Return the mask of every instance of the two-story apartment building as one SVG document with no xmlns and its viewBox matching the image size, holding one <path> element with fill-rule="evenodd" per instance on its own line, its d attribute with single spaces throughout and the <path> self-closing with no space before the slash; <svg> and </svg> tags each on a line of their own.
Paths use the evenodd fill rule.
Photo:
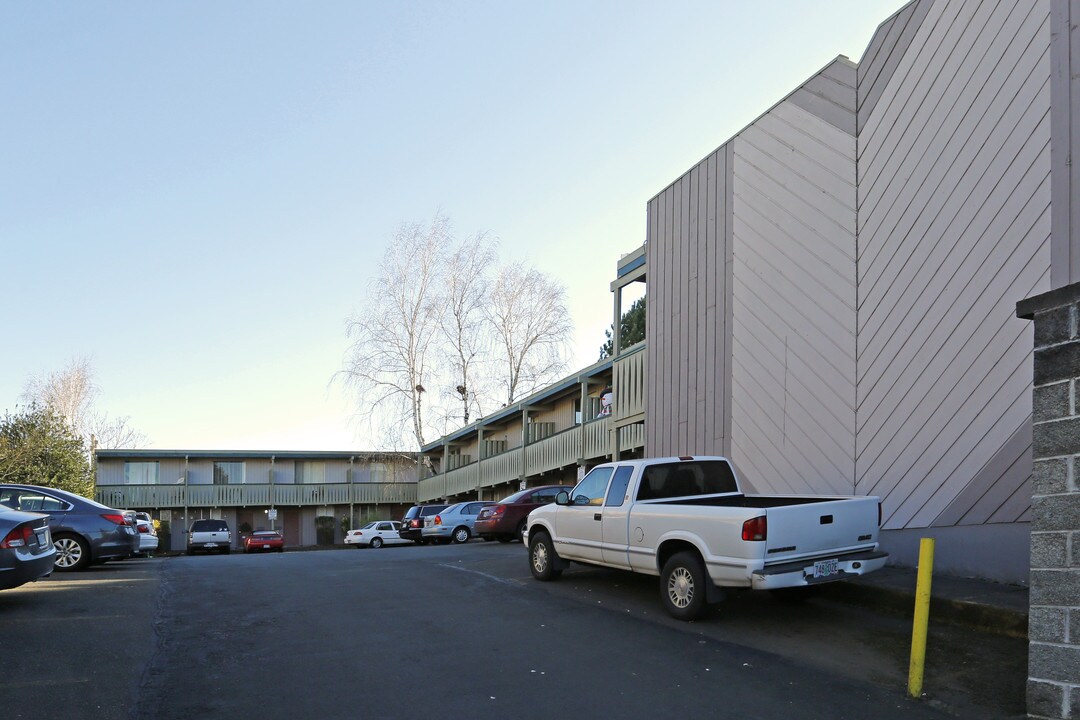
<svg viewBox="0 0 1080 720">
<path fill-rule="evenodd" d="M 417 462 L 414 454 L 363 452 L 215 451 L 168 450 L 97 450 L 96 455 L 96 500 L 111 507 L 146 511 L 161 522 L 168 537 L 168 550 L 184 550 L 184 531 L 197 518 L 217 518 L 227 520 L 237 543 L 240 532 L 263 528 L 283 531 L 287 546 L 341 543 L 344 530 L 374 519 L 398 519 L 416 499 Z"/>
<path fill-rule="evenodd" d="M 417 486 L 420 500 L 480 493 L 486 498 L 520 484 L 573 477 L 575 470 L 624 452 L 654 455 L 725 454 L 758 492 L 877 495 L 883 499 L 883 544 L 896 561 L 914 565 L 920 536 L 936 537 L 938 570 L 1010 581 L 1026 581 L 1029 563 L 1032 455 L 1032 326 L 1015 316 L 1016 302 L 1051 289 L 1053 277 L 1068 277 L 1073 249 L 1051 240 L 1051 216 L 1071 217 L 1072 195 L 1067 182 L 1050 187 L 1051 167 L 1068 168 L 1068 142 L 1051 147 L 1052 115 L 1066 139 L 1076 132 L 1067 95 L 1051 105 L 1051 4 L 1046 0 L 983 4 L 961 0 L 914 0 L 881 24 L 858 64 L 840 56 L 658 192 L 648 203 L 644 248 L 619 263 L 614 284 L 616 319 L 625 278 L 648 282 L 646 341 L 422 449 L 435 471 Z M 573 415 L 609 381 L 614 389 L 614 411 L 602 426 Z"/>
</svg>

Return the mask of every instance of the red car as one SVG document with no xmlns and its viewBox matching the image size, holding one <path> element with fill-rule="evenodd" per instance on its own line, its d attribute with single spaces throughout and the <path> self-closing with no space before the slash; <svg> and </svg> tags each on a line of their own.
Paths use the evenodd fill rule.
<svg viewBox="0 0 1080 720">
<path fill-rule="evenodd" d="M 555 501 L 556 495 L 561 491 L 569 492 L 573 486 L 567 485 L 552 485 L 529 488 L 502 499 L 496 504 L 485 507 L 481 510 L 474 524 L 474 534 L 486 540 L 496 539 L 500 542 L 509 542 L 514 539 L 523 539 L 527 516 L 532 510 Z"/>
<path fill-rule="evenodd" d="M 266 552 L 274 551 L 279 552 L 283 552 L 284 548 L 284 538 L 280 532 L 274 531 L 260 530 L 249 534 L 243 538 L 243 548 L 245 553 L 265 551 Z"/>
</svg>

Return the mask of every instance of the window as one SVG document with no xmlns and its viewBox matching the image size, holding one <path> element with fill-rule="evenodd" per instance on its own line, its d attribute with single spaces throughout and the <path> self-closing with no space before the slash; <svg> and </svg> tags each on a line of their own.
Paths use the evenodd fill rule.
<svg viewBox="0 0 1080 720">
<path fill-rule="evenodd" d="M 563 490 L 569 490 L 569 488 L 551 488 L 538 491 L 531 496 L 530 503 L 547 504 L 554 502 L 559 492 Z"/>
<path fill-rule="evenodd" d="M 243 484 L 245 481 L 245 464 L 242 462 L 214 462 L 214 485 Z"/>
<path fill-rule="evenodd" d="M 613 471 L 611 467 L 594 468 L 574 489 L 571 495 L 573 505 L 602 505 L 604 496 Z"/>
<path fill-rule="evenodd" d="M 65 511 L 70 509 L 70 504 L 52 496 L 37 491 L 14 489 L 0 491 L 0 503 L 15 510 L 34 512 L 48 512 Z"/>
<path fill-rule="evenodd" d="M 683 462 L 652 465 L 645 468 L 637 496 L 637 500 L 661 499 L 699 495 L 734 493 L 738 491 L 731 468 L 726 461 L 703 461 L 699 462 Z"/>
<path fill-rule="evenodd" d="M 379 531 L 391 531 L 394 529 L 391 523 L 387 522 L 382 522 L 384 523 L 379 523 L 378 528 Z"/>
<path fill-rule="evenodd" d="M 124 483 L 140 485 L 158 484 L 158 478 L 159 464 L 156 460 L 151 462 L 124 462 Z"/>
<path fill-rule="evenodd" d="M 322 484 L 326 482 L 326 463 L 319 461 L 296 461 L 295 466 L 295 482 L 298 484 Z"/>
<path fill-rule="evenodd" d="M 618 507 L 623 505 L 629 480 L 633 472 L 632 466 L 619 466 L 616 470 L 607 497 L 605 505 L 611 507 Z"/>
<path fill-rule="evenodd" d="M 369 472 L 370 482 L 379 483 L 385 483 L 390 481 L 389 478 L 388 466 L 384 463 L 373 463 L 375 462 L 369 464 Z"/>
</svg>

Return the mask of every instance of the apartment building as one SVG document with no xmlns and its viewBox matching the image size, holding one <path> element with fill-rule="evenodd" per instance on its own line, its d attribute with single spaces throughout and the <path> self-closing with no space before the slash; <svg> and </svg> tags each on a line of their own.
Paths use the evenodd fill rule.
<svg viewBox="0 0 1080 720">
<path fill-rule="evenodd" d="M 1051 240 L 1051 170 L 1068 173 L 1068 142 L 1051 148 L 1051 123 L 1076 136 L 1067 93 L 1052 107 L 1051 3 L 1045 0 L 985 4 L 958 0 L 915 0 L 881 23 L 858 64 L 839 56 L 647 201 L 646 245 L 618 262 L 612 286 L 616 318 L 627 282 L 647 283 L 647 339 L 503 412 L 424 447 L 433 474 L 418 483 L 418 498 L 493 497 L 510 488 L 571 477 L 598 460 L 636 455 L 723 454 L 731 459 L 747 482 L 759 492 L 877 495 L 884 501 L 883 545 L 899 563 L 915 564 L 919 537 L 936 537 L 938 570 L 1024 583 L 1028 577 L 1032 465 L 1032 326 L 1015 316 L 1016 302 L 1069 282 L 1071 248 Z M 608 382 L 614 389 L 614 411 L 602 426 L 575 415 Z M 1057 183 L 1052 212 L 1071 218 L 1071 185 Z"/>
<path fill-rule="evenodd" d="M 227 520 L 237 544 L 240 532 L 258 529 L 275 529 L 283 531 L 287 547 L 341 543 L 346 529 L 377 519 L 399 519 L 416 500 L 417 466 L 415 454 L 361 452 L 213 451 L 166 450 L 97 450 L 96 455 L 96 500 L 111 507 L 146 511 L 161 522 L 168 536 L 168 547 L 161 549 L 184 550 L 184 531 L 195 519 L 214 518 Z"/>
</svg>

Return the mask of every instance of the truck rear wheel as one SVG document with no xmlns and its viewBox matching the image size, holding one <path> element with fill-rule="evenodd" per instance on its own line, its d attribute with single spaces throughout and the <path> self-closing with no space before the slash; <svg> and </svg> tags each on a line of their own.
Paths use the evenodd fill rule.
<svg viewBox="0 0 1080 720">
<path fill-rule="evenodd" d="M 529 559 L 530 569 L 535 579 L 542 581 L 548 581 L 556 579 L 561 575 L 562 570 L 556 567 L 558 559 L 551 540 L 547 533 L 543 531 L 536 531 L 530 540 L 529 547 Z"/>
<path fill-rule="evenodd" d="M 661 575 L 661 597 L 665 608 L 671 616 L 677 619 L 687 621 L 693 620 L 701 616 L 707 606 L 706 601 L 707 590 L 706 585 L 708 581 L 700 560 L 696 554 L 688 551 L 683 551 L 675 554 L 665 562 Z"/>
</svg>

